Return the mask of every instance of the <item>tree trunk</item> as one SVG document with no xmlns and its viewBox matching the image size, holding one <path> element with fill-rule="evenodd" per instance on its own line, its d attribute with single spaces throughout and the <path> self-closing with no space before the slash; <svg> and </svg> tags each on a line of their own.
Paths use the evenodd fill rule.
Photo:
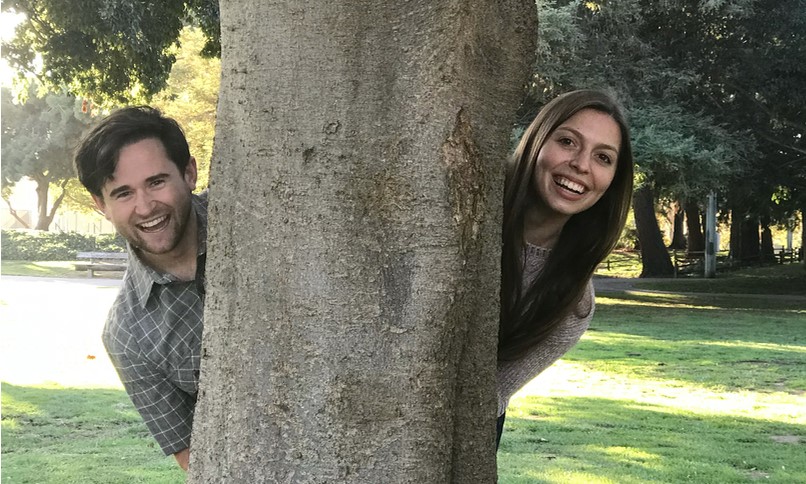
<svg viewBox="0 0 806 484">
<path fill-rule="evenodd" d="M 801 241 L 799 250 L 800 250 L 799 256 L 802 263 L 806 270 L 806 202 L 802 202 L 800 207 L 801 219 Z"/>
<path fill-rule="evenodd" d="M 673 207 L 674 212 L 673 217 L 672 233 L 671 242 L 668 249 L 674 249 L 674 250 L 686 248 L 686 239 L 684 231 L 684 212 L 681 207 L 681 204 L 677 203 Z"/>
<path fill-rule="evenodd" d="M 663 241 L 655 213 L 654 204 L 654 197 L 651 187 L 645 185 L 636 190 L 633 199 L 633 207 L 636 227 L 641 246 L 642 273 L 639 277 L 670 277 L 674 275 L 674 268 Z"/>
<path fill-rule="evenodd" d="M 34 179 L 37 184 L 36 188 L 37 198 L 37 222 L 35 228 L 37 230 L 48 231 L 53 217 L 48 215 L 49 180 L 46 178 L 34 177 Z"/>
<path fill-rule="evenodd" d="M 740 220 L 739 231 L 740 241 L 741 239 L 740 247 L 741 249 L 738 255 L 739 260 L 743 262 L 759 262 L 760 258 L 760 249 L 759 226 L 758 218 L 751 216 L 743 216 Z"/>
<path fill-rule="evenodd" d="M 687 246 L 689 252 L 705 252 L 705 239 L 701 223 L 700 210 L 698 204 L 694 201 L 689 200 L 685 203 L 684 208 L 687 227 Z"/>
<path fill-rule="evenodd" d="M 499 285 L 502 161 L 507 157 L 509 131 L 533 62 L 536 14 L 533 2 L 341 2 L 223 2 L 221 6 L 222 78 L 211 180 L 207 295 L 201 383 L 191 450 L 190 482 L 424 482 L 495 482 L 495 378 Z"/>
<path fill-rule="evenodd" d="M 762 223 L 760 247 L 761 262 L 774 262 L 776 258 L 774 250 L 773 240 L 771 230 L 767 221 Z"/>
</svg>

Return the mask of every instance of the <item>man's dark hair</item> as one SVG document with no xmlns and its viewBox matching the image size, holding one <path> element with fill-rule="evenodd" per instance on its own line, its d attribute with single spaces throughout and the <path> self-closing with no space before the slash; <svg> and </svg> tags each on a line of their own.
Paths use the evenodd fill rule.
<svg viewBox="0 0 806 484">
<path fill-rule="evenodd" d="M 121 151 L 124 147 L 143 140 L 152 138 L 160 140 L 166 150 L 168 157 L 177 167 L 180 173 L 184 173 L 190 158 L 189 148 L 184 133 L 176 121 L 163 115 L 159 110 L 146 106 L 135 106 L 118 109 L 100 122 L 82 139 L 76 150 L 74 162 L 79 179 L 89 192 L 101 198 L 103 185 L 112 178 Z"/>
</svg>

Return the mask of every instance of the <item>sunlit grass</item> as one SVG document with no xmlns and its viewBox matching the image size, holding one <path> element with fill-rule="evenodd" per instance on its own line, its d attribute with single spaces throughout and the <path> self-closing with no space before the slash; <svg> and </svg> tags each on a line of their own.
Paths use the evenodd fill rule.
<svg viewBox="0 0 806 484">
<path fill-rule="evenodd" d="M 518 393 L 511 401 L 499 457 L 500 483 L 675 483 L 679 482 L 736 483 L 760 480 L 781 483 L 806 482 L 806 461 L 802 458 L 806 437 L 806 324 L 804 300 L 726 295 L 662 294 L 638 291 L 629 293 L 611 293 L 597 299 L 597 310 L 591 328 L 571 352 Z"/>
<path fill-rule="evenodd" d="M 46 277 L 63 278 L 87 278 L 87 270 L 75 270 L 75 261 L 32 261 L 2 260 L 0 263 L 0 271 L 1 275 L 16 276 Z M 101 273 L 95 272 L 105 278 L 119 279 L 122 278 L 122 272 L 116 272 L 109 271 Z"/>
</svg>

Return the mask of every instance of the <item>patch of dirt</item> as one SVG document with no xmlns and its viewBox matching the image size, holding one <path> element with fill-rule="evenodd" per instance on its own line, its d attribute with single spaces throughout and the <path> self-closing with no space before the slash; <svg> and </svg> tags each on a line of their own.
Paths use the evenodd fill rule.
<svg viewBox="0 0 806 484">
<path fill-rule="evenodd" d="M 752 470 L 747 472 L 747 474 L 749 478 L 754 480 L 767 479 L 770 477 L 770 474 L 768 473 L 756 470 Z"/>
<path fill-rule="evenodd" d="M 786 444 L 799 444 L 801 440 L 801 436 L 791 435 L 782 435 L 780 436 L 772 436 L 770 437 L 774 442 Z"/>
</svg>

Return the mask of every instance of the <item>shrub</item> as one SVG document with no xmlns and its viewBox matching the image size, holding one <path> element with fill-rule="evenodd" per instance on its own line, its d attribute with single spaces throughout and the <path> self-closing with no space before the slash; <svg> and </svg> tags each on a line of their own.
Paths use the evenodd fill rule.
<svg viewBox="0 0 806 484">
<path fill-rule="evenodd" d="M 118 252 L 125 251 L 125 242 L 122 237 L 114 234 L 86 235 L 73 232 L 65 232 L 61 233 L 41 231 L 19 230 L 2 230 L 1 258 L 7 260 L 24 260 L 35 261 L 58 260 L 75 260 L 78 252 L 93 251 L 105 251 Z"/>
</svg>

